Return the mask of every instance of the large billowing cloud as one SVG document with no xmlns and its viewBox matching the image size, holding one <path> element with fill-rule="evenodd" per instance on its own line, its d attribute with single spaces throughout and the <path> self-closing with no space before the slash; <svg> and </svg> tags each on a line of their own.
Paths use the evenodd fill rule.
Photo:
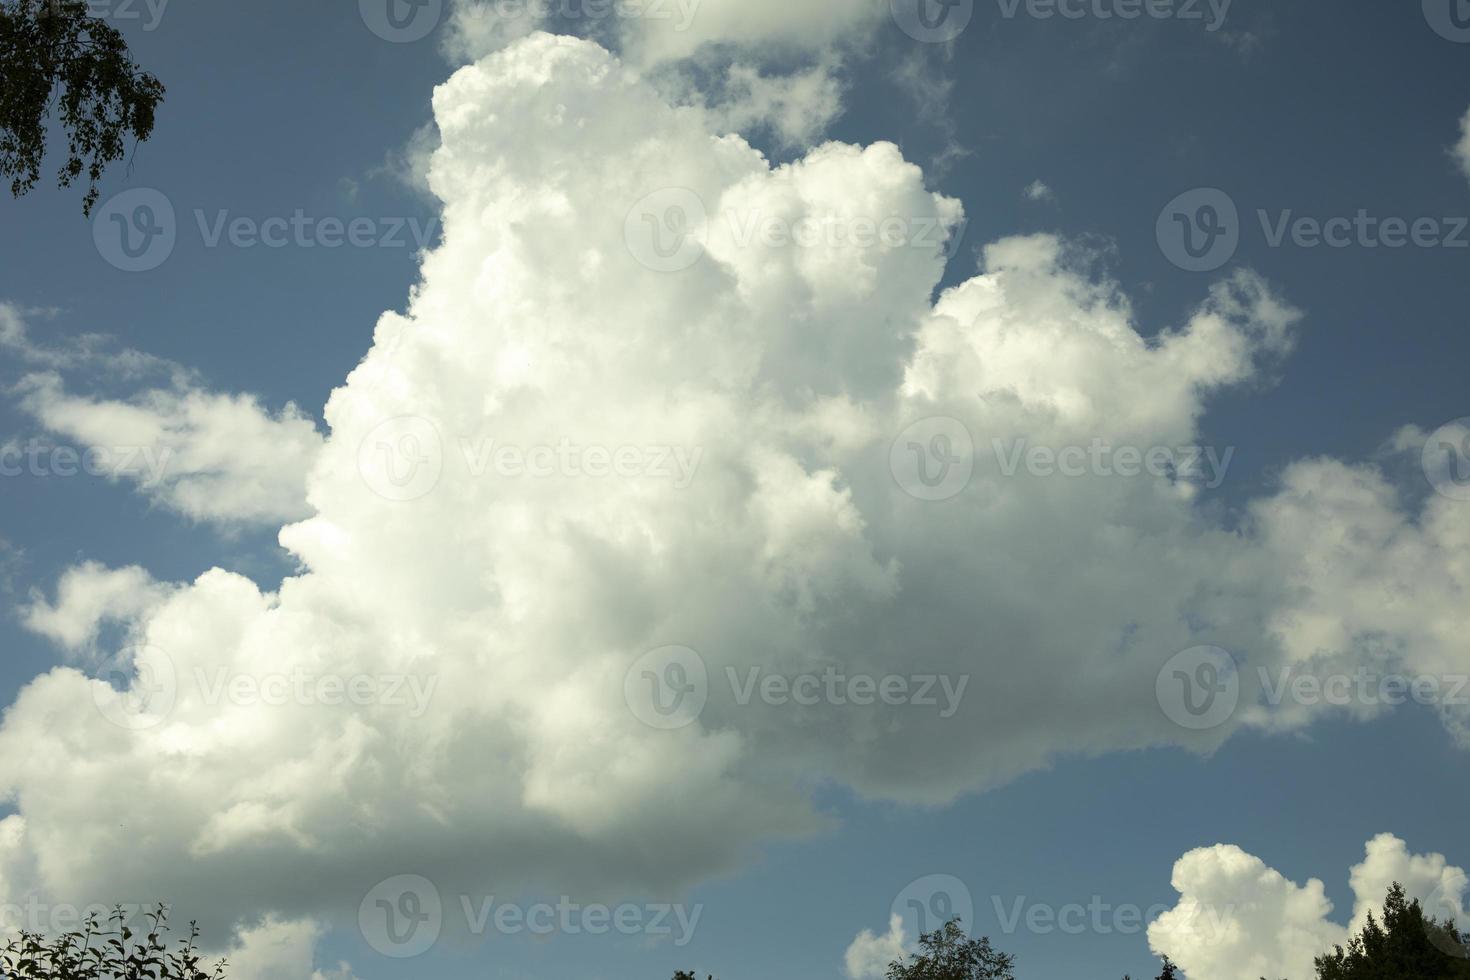
<svg viewBox="0 0 1470 980">
<path fill-rule="evenodd" d="M 447 896 L 542 888 L 583 899 L 667 893 L 739 862 L 759 841 L 823 828 L 806 789 L 833 780 L 866 797 L 934 803 L 996 785 L 1059 757 L 1166 744 L 1210 751 L 1241 724 L 1296 728 L 1330 707 L 1262 708 L 1259 668 L 1464 670 L 1466 505 L 1438 495 L 1412 515 L 1375 470 L 1318 459 L 1293 466 L 1241 526 L 1225 526 L 1199 498 L 1221 474 L 1172 452 L 1195 442 L 1211 394 L 1254 382 L 1289 351 L 1298 314 L 1246 271 L 1216 282 L 1187 321 L 1150 339 L 1139 335 L 1127 300 L 1081 249 L 1047 236 L 992 243 L 976 276 L 932 301 L 960 205 L 931 191 L 894 145 L 824 145 L 776 169 L 739 137 L 712 135 L 702 111 L 674 108 L 596 43 L 536 33 L 456 73 L 433 98 L 441 141 L 429 171 L 446 229 L 405 312 L 381 317 L 371 350 L 324 407 L 329 432 L 306 481 L 309 515 L 279 535 L 302 569 L 273 592 L 222 568 L 171 588 L 131 578 L 132 600 L 39 603 L 32 621 L 62 639 L 97 635 L 90 617 L 124 617 L 144 675 L 127 693 L 63 666 L 27 685 L 0 727 L 0 789 L 16 803 L 0 849 L 0 886 L 76 901 L 169 899 L 207 920 L 352 921 L 363 894 L 388 874 L 425 874 Z M 1205 728 L 1160 707 L 1159 675 L 1175 654 L 1205 643 L 1239 657 L 1240 710 Z M 806 674 L 829 693 L 771 696 L 768 677 Z M 863 686 L 891 677 L 928 692 L 923 704 Z M 639 701 L 661 679 L 678 685 L 686 703 Z M 1177 466 L 1148 472 L 1126 453 L 1158 449 Z M 288 677 L 290 697 L 259 694 Z M 155 415 L 198 418 L 172 403 Z"/>
<path fill-rule="evenodd" d="M 833 0 L 820 4 L 793 4 L 780 0 L 621 0 L 605 3 L 569 4 L 546 0 L 452 0 L 445 44 L 451 56 L 475 58 L 540 28 L 556 28 L 616 44 L 634 65 L 645 66 L 688 58 L 707 45 L 729 45 L 780 53 L 823 51 L 858 42 L 890 15 L 888 0 Z"/>
<path fill-rule="evenodd" d="M 1181 896 L 1176 906 L 1159 917 L 1149 928 L 1150 944 L 1156 953 L 1170 956 L 1192 980 L 1257 980 L 1261 977 L 1313 977 L 1313 958 L 1346 943 L 1365 926 L 1370 913 L 1378 914 L 1391 884 L 1402 883 L 1409 899 L 1418 899 L 1432 917 L 1465 922 L 1467 891 L 1466 873 L 1439 854 L 1411 855 L 1404 841 L 1383 833 L 1366 843 L 1364 860 L 1351 869 L 1350 881 L 1354 897 L 1353 917 L 1346 927 L 1333 921 L 1323 882 L 1314 878 L 1301 887 L 1232 844 L 1192 850 L 1176 863 L 1171 882 Z"/>
<path fill-rule="evenodd" d="M 890 19 L 887 0 L 830 0 L 817 4 L 793 4 L 784 0 L 619 0 L 607 3 L 569 4 L 546 0 L 451 0 L 442 45 L 447 57 L 457 62 L 476 60 L 538 29 L 554 30 L 595 40 L 616 51 L 627 64 L 645 74 L 671 101 L 708 110 L 711 128 L 768 136 L 780 147 L 809 146 L 841 113 L 844 64 L 852 54 L 866 50 L 877 27 Z"/>
</svg>

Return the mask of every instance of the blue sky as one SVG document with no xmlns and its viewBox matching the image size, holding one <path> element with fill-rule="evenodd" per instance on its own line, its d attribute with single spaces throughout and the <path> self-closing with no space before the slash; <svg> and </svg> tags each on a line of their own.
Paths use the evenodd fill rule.
<svg viewBox="0 0 1470 980">
<path fill-rule="evenodd" d="M 765 74 L 829 71 L 841 88 L 841 109 L 817 132 L 846 144 L 894 143 L 923 170 L 923 186 L 962 203 L 968 217 L 937 288 L 976 276 L 982 248 L 1024 234 L 1058 236 L 1129 298 L 1133 325 L 1146 338 L 1189 322 L 1213 284 L 1241 268 L 1304 315 L 1281 353 L 1200 398 L 1200 418 L 1181 422 L 1203 446 L 1233 447 L 1231 467 L 1219 487 L 1202 490 L 1189 506 L 1219 534 L 1248 537 L 1294 462 L 1328 457 L 1375 468 L 1426 545 L 1442 548 L 1422 578 L 1335 582 L 1350 607 L 1377 601 L 1464 638 L 1464 503 L 1435 494 L 1418 453 L 1388 448 L 1407 425 L 1420 437 L 1466 415 L 1470 183 L 1452 152 L 1470 104 L 1470 45 L 1441 35 L 1419 4 L 1234 1 L 1223 20 L 1006 17 L 1004 5 L 973 3 L 973 16 L 951 44 L 920 43 L 889 18 L 855 15 L 844 41 L 821 45 L 771 5 L 750 15 L 772 20 L 748 48 L 743 27 L 698 52 L 700 72 L 756 63 Z M 573 835 L 621 869 L 597 884 L 507 881 L 473 867 L 477 885 L 441 883 L 447 907 L 458 889 L 519 902 L 583 887 L 590 900 L 703 906 L 692 941 L 684 949 L 651 936 L 447 939 L 419 958 L 398 960 L 379 953 L 350 914 L 362 889 L 326 900 L 305 880 L 334 864 L 286 847 L 239 852 L 267 863 L 237 904 L 220 899 L 210 921 L 278 913 L 322 924 L 315 960 L 323 970 L 344 959 L 360 979 L 439 976 L 660 978 L 684 967 L 726 978 L 844 976 L 843 956 L 859 930 L 885 933 L 890 908 L 911 882 L 938 873 L 963 880 L 974 902 L 973 930 L 1017 954 L 1019 976 L 1148 975 L 1157 967 L 1143 928 L 1007 929 L 996 909 L 1097 902 L 1158 912 L 1180 901 L 1170 871 L 1186 851 L 1231 844 L 1298 884 L 1321 878 L 1339 928 L 1354 915 L 1348 868 L 1364 860 L 1364 842 L 1390 832 L 1409 848 L 1467 867 L 1465 752 L 1432 710 L 1410 705 L 1366 720 L 1334 713 L 1240 724 L 1228 740 L 1150 735 L 1132 743 L 1100 721 L 1096 743 L 1078 726 L 1065 748 L 973 781 L 890 773 L 940 746 L 894 741 L 881 761 L 812 752 L 820 762 L 760 769 L 734 781 L 744 801 L 791 781 L 831 823 L 795 837 L 762 831 L 766 811 L 709 856 L 679 831 L 643 890 L 631 889 L 641 847 L 659 847 L 594 820 Z M 290 403 L 327 435 L 323 405 L 373 345 L 383 311 L 404 311 L 421 275 L 416 229 L 437 245 L 445 219 L 415 174 L 415 140 L 433 119 L 429 98 L 465 57 L 445 54 L 449 12 L 419 41 L 392 43 L 372 32 L 352 4 L 170 4 L 157 15 L 111 5 L 138 61 L 169 87 L 154 137 L 105 176 L 99 222 L 125 190 L 159 191 L 175 210 L 176 245 L 161 266 L 131 273 L 109 264 L 74 191 L 48 184 L 8 202 L 0 225 L 0 300 L 21 313 L 27 348 L 4 348 L 0 442 L 87 445 L 61 400 L 39 409 L 24 377 L 51 369 L 40 351 L 74 351 L 85 334 L 109 335 L 108 350 L 145 352 L 161 362 L 130 373 L 118 356 L 59 355 L 67 392 L 121 405 L 187 370 L 177 390 L 255 394 L 272 428 Z M 24 474 L 0 477 L 0 684 L 9 703 L 56 664 L 109 656 L 152 612 L 92 614 L 87 642 L 61 651 L 27 609 L 86 617 L 57 599 L 57 583 L 69 568 L 141 566 L 158 583 L 186 583 L 218 565 L 271 591 L 308 561 L 277 543 L 277 508 L 239 519 L 138 490 L 130 480 Z M 1238 246 L 1228 263 L 1193 273 L 1170 261 L 1176 246 L 1159 238 L 1160 213 L 1178 194 L 1221 189 L 1238 210 Z M 1461 247 L 1272 246 L 1282 216 L 1434 219 Z M 238 218 L 366 219 L 375 245 L 209 246 L 207 225 Z M 962 621 L 940 625 L 977 687 L 1004 690 L 1012 655 Z M 1402 653 L 1424 640 L 1364 616 L 1353 649 L 1365 635 L 1443 679 L 1469 668 L 1462 642 L 1421 656 Z M 514 172 L 536 194 L 555 187 L 556 171 L 532 179 L 512 165 L 462 161 L 510 153 L 500 124 L 442 179 L 466 187 Z M 1372 566 L 1373 534 L 1305 493 L 1302 511 L 1340 522 L 1345 558 L 1327 546 L 1306 564 Z M 563 240 L 531 251 L 574 287 L 598 241 Z M 1018 589 L 1047 581 L 1047 564 L 1090 544 L 1038 533 Z M 817 139 L 792 140 L 758 122 L 745 128 L 774 162 L 801 161 Z M 425 539 L 399 573 L 473 547 L 478 533 Z M 371 879 L 426 872 L 427 844 L 398 860 L 388 836 Z M 600 601 L 619 606 L 609 623 L 642 614 L 610 590 L 564 596 L 569 622 Z M 1089 525 L 1087 498 L 1053 497 L 1058 535 Z M 402 787 L 339 817 L 350 829 L 403 806 Z M 476 847 L 474 805 L 446 805 L 450 841 Z M 94 881 L 130 890 L 181 879 L 132 871 L 128 861 Z M 839 660 L 843 642 L 863 644 L 862 617 L 835 621 L 821 633 Z M 599 38 L 678 86 L 633 34 Z M 45 784 L 8 772 L 11 812 L 25 814 Z M 1142 633 L 1151 614 L 1142 546 L 1118 580 L 1138 580 Z M 66 733 L 9 720 L 6 750 Z M 87 877 L 36 878 L 54 902 Z M 460 227 L 491 205 L 460 190 Z M 516 278 L 518 266 L 491 266 L 475 290 Z M 165 835 L 190 836 L 193 817 L 159 817 Z M 1286 534 L 1262 547 L 1285 564 L 1297 544 Z M 487 853 L 541 846 L 508 832 Z M 583 642 L 628 636 L 632 628 L 591 628 Z M 1233 623 L 1221 633 L 1245 645 L 1256 623 Z M 691 796 L 652 797 L 708 818 Z M 434 593 L 450 608 L 463 598 L 452 580 Z M 649 293 L 652 302 L 698 304 L 686 293 Z M 1058 688 L 1087 684 L 1091 669 L 1057 677 Z M 1200 957 L 1194 980 L 1230 975 Z M 996 622 L 996 643 L 1031 634 Z M 988 547 L 956 526 L 954 546 Z M 1046 615 L 1071 615 L 1062 588 Z M 1120 399 L 1145 383 L 1115 378 Z M 698 607 L 706 598 L 649 594 Z"/>
</svg>

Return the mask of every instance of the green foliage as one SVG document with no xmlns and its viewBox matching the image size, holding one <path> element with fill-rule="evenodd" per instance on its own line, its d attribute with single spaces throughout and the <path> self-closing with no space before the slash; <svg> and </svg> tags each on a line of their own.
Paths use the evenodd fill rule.
<svg viewBox="0 0 1470 980">
<path fill-rule="evenodd" d="M 0 977 L 4 980 L 187 980 L 221 980 L 226 965 L 222 960 L 207 973 L 196 945 L 198 930 L 191 922 L 189 938 L 179 940 L 175 951 L 169 953 L 164 935 L 167 931 L 165 906 L 161 904 L 145 916 L 147 934 L 137 941 L 133 930 L 124 924 L 125 915 L 119 907 L 109 917 L 110 930 L 102 931 L 95 915 L 88 918 L 82 928 L 54 938 L 24 931 L 0 950 Z"/>
<path fill-rule="evenodd" d="M 54 111 L 58 116 L 68 138 L 67 159 L 58 172 L 58 184 L 66 188 L 85 172 L 89 187 L 83 201 L 83 213 L 88 216 L 99 195 L 97 183 L 107 165 L 123 156 L 128 140 L 144 141 L 152 134 L 156 109 L 164 94 L 163 84 L 135 64 L 119 31 L 88 14 L 87 0 L 0 0 L 0 175 L 11 180 L 11 193 L 18 198 L 37 184 L 46 147 L 46 126 Z"/>
<path fill-rule="evenodd" d="M 956 919 L 951 919 L 935 932 L 921 934 L 919 944 L 921 952 L 912 955 L 910 963 L 895 959 L 890 965 L 887 974 L 888 980 L 1013 980 L 1014 957 L 994 950 L 988 938 L 969 939 Z"/>
<path fill-rule="evenodd" d="M 1360 934 L 1352 939 L 1346 949 L 1338 945 L 1334 952 L 1316 959 L 1317 980 L 1459 980 L 1470 977 L 1470 949 L 1452 921 L 1440 922 L 1424 913 L 1418 901 L 1407 901 L 1403 888 L 1395 882 L 1388 893 L 1380 920 L 1372 915 Z"/>
</svg>

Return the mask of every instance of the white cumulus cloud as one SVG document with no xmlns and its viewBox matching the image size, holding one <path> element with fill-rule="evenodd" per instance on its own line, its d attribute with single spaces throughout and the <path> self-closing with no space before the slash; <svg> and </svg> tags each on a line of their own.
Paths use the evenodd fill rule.
<svg viewBox="0 0 1470 980">
<path fill-rule="evenodd" d="M 846 951 L 844 961 L 846 975 L 853 980 L 878 980 L 886 976 L 889 963 L 905 958 L 907 942 L 903 928 L 901 916 L 893 915 L 890 919 L 888 932 L 879 936 L 866 928 L 856 936 Z"/>
<path fill-rule="evenodd" d="M 1439 854 L 1411 855 L 1404 841 L 1385 833 L 1366 843 L 1364 860 L 1351 868 L 1350 881 L 1355 900 L 1351 922 L 1346 926 L 1336 922 L 1322 881 L 1314 878 L 1300 886 L 1234 845 L 1217 845 L 1188 852 L 1175 865 L 1171 882 L 1180 895 L 1179 902 L 1150 925 L 1148 936 L 1153 950 L 1174 960 L 1192 980 L 1257 980 L 1261 977 L 1313 977 L 1313 959 L 1347 943 L 1366 923 L 1369 913 L 1379 914 L 1391 883 L 1403 884 L 1408 899 L 1418 899 L 1431 916 L 1465 921 L 1466 875 Z"/>
<path fill-rule="evenodd" d="M 1094 446 L 1164 449 L 1196 445 L 1211 396 L 1257 382 L 1290 350 L 1299 314 L 1248 271 L 1217 281 L 1183 323 L 1145 338 L 1124 295 L 1079 248 L 1049 235 L 992 242 L 975 276 L 933 299 L 963 212 L 892 145 L 824 145 L 774 168 L 742 138 L 711 132 L 705 112 L 671 106 L 644 77 L 590 41 L 535 33 L 457 72 L 433 94 L 440 141 L 428 168 L 445 227 L 405 311 L 381 316 L 370 351 L 324 406 L 329 435 L 317 450 L 307 420 L 244 400 L 154 396 L 105 407 L 37 382 L 37 413 L 77 439 L 158 439 L 190 463 L 159 498 L 187 513 L 211 506 L 289 519 L 279 537 L 301 568 L 272 591 L 221 568 L 137 602 L 57 599 L 49 633 L 66 642 L 113 615 L 168 689 L 120 692 L 63 665 L 21 690 L 0 728 L 0 791 L 16 805 L 0 855 L 0 892 L 81 899 L 161 896 L 211 922 L 354 922 L 360 899 L 381 879 L 407 870 L 428 877 L 445 896 L 538 887 L 577 897 L 668 893 L 742 861 L 762 840 L 822 829 L 805 788 L 832 780 L 864 797 L 934 803 L 997 785 L 1058 758 L 1159 745 L 1211 751 L 1241 725 L 1300 728 L 1324 711 L 1262 707 L 1263 681 L 1241 669 L 1241 711 L 1210 731 L 1181 727 L 1161 708 L 1156 680 L 1176 652 L 1205 642 L 1227 648 L 1249 667 L 1320 666 L 1385 656 L 1408 668 L 1464 668 L 1466 523 L 1446 496 L 1411 514 L 1374 469 L 1315 459 L 1293 466 L 1242 527 L 1226 526 L 1198 499 L 1209 480 L 1189 466 L 1150 473 L 1084 462 Z M 929 679 L 929 702 L 861 698 L 858 687 L 800 702 L 740 695 L 750 675 Z M 670 677 L 704 706 L 680 728 L 637 708 L 640 684 Z M 692 649 L 691 673 L 633 670 L 647 652 Z M 243 696 L 238 680 L 303 679 L 282 699 Z M 1413 598 L 1387 605 L 1362 598 L 1389 583 Z M 278 469 L 283 433 L 303 469 Z M 366 698 L 341 697 L 345 681 L 365 682 Z M 95 821 L 96 799 L 108 798 L 114 819 Z M 152 705 L 120 727 L 122 705 Z"/>
<path fill-rule="evenodd" d="M 19 383 L 20 405 L 49 433 L 75 442 L 92 453 L 90 469 L 107 478 L 127 480 L 152 501 L 195 520 L 228 524 L 285 522 L 306 516 L 305 479 L 322 442 L 313 422 L 290 404 L 273 415 L 252 396 L 221 394 L 187 386 L 146 390 L 128 400 L 91 398 L 68 392 L 59 374 L 30 374 Z"/>
</svg>

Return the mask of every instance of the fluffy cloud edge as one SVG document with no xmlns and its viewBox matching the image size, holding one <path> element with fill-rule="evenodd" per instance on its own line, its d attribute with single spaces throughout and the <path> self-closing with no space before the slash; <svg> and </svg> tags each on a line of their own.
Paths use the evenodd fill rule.
<svg viewBox="0 0 1470 980">
<path fill-rule="evenodd" d="M 1315 975 L 1314 959 L 1348 942 L 1380 907 L 1391 883 L 1403 884 L 1408 899 L 1419 899 L 1428 915 L 1465 922 L 1467 891 L 1465 872 L 1438 853 L 1414 855 L 1400 838 L 1384 832 L 1366 843 L 1363 860 L 1350 869 L 1349 880 L 1354 896 L 1353 916 L 1346 927 L 1334 921 L 1323 881 L 1313 878 L 1300 886 L 1238 846 L 1221 844 L 1192 850 L 1176 862 L 1170 882 L 1179 894 L 1177 905 L 1160 915 L 1148 928 L 1149 947 L 1158 955 L 1170 957 L 1193 980 L 1256 980 L 1263 976 L 1309 977 Z"/>
</svg>

